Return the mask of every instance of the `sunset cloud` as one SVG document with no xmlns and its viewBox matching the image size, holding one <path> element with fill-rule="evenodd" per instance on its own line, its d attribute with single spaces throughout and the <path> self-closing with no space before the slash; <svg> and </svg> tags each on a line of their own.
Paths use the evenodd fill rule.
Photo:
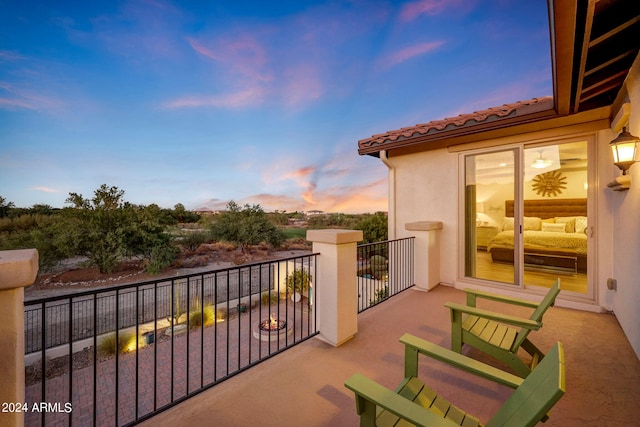
<svg viewBox="0 0 640 427">
<path fill-rule="evenodd" d="M 213 95 L 209 96 L 201 95 L 187 96 L 168 101 L 163 104 L 163 107 L 168 109 L 191 108 L 205 107 L 228 108 L 233 109 L 256 106 L 262 104 L 266 91 L 260 88 L 252 88 L 242 91 L 219 95 Z"/>
<path fill-rule="evenodd" d="M 288 212 L 299 211 L 306 211 L 314 209 L 329 212 L 356 213 L 363 213 L 388 210 L 388 204 L 386 178 L 359 185 L 345 186 L 337 186 L 318 191 L 309 189 L 299 196 L 293 196 L 280 194 L 262 193 L 250 195 L 234 201 L 241 205 L 247 204 L 251 205 L 258 204 L 263 207 L 265 211 L 284 210 Z M 227 202 L 216 199 L 203 202 L 203 206 L 213 210 L 225 210 Z M 305 199 L 305 195 L 312 199 Z"/>
<path fill-rule="evenodd" d="M 223 39 L 215 40 L 209 43 L 192 38 L 188 38 L 187 41 L 194 51 L 203 56 L 225 65 L 229 68 L 228 72 L 239 74 L 249 78 L 255 82 L 266 82 L 272 80 L 273 76 L 265 69 L 268 61 L 266 50 L 251 34 L 243 34 L 237 38 L 229 40 Z"/>
<path fill-rule="evenodd" d="M 19 109 L 25 109 L 37 111 L 50 111 L 62 109 L 65 103 L 60 100 L 40 94 L 30 89 L 27 89 L 14 84 L 0 81 L 0 108 L 12 110 Z"/>
<path fill-rule="evenodd" d="M 458 11 L 468 0 L 419 0 L 413 2 L 407 3 L 403 6 L 399 14 L 400 20 L 403 22 L 410 22 L 422 15 L 427 15 L 432 16 L 440 14 L 446 9 L 450 8 Z"/>
<path fill-rule="evenodd" d="M 32 189 L 37 191 L 49 193 L 57 193 L 61 191 L 59 190 L 44 186 L 34 186 L 36 187 L 32 187 Z"/>
<path fill-rule="evenodd" d="M 388 55 L 382 58 L 379 62 L 380 65 L 385 68 L 389 68 L 397 65 L 414 58 L 434 51 L 441 47 L 444 43 L 444 41 L 436 41 L 434 42 L 426 42 L 406 47 Z"/>
</svg>

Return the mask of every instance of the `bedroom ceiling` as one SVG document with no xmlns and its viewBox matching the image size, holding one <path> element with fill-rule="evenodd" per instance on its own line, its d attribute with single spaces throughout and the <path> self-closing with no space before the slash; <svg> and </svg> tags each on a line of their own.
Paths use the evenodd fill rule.
<svg viewBox="0 0 640 427">
<path fill-rule="evenodd" d="M 536 146 L 530 147 L 525 150 L 525 166 L 540 156 L 541 151 L 543 159 L 548 159 L 553 162 L 548 168 L 537 170 L 529 167 L 525 167 L 525 173 L 531 178 L 537 174 L 559 169 L 566 171 L 587 171 L 587 156 L 586 141 L 577 141 L 575 142 L 556 145 Z M 492 182 L 501 183 L 513 181 L 514 157 L 512 150 L 476 155 L 475 172 L 478 183 L 488 184 Z"/>
</svg>

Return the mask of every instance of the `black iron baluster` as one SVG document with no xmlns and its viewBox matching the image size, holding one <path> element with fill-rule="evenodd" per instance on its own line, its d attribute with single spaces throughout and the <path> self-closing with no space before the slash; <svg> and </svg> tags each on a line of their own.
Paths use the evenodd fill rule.
<svg viewBox="0 0 640 427">
<path fill-rule="evenodd" d="M 69 325 L 68 329 L 69 339 L 69 402 L 73 405 L 73 298 L 70 296 L 68 305 L 69 319 Z M 72 413 L 68 413 L 69 426 L 73 425 L 72 424 Z"/>
</svg>

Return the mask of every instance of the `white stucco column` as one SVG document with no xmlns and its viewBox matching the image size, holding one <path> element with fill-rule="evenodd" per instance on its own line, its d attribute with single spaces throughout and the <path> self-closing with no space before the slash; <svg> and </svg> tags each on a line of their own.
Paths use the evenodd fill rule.
<svg viewBox="0 0 640 427">
<path fill-rule="evenodd" d="M 38 253 L 34 248 L 24 250 L 0 251 L 0 378 L 0 402 L 11 402 L 16 403 L 25 401 L 24 352 L 24 287 L 31 285 L 35 280 L 38 270 Z M 0 425 L 5 426 L 20 427 L 24 426 L 24 414 L 19 412 L 0 413 Z"/>
<path fill-rule="evenodd" d="M 405 224 L 405 229 L 415 236 L 414 249 L 414 275 L 415 285 L 417 289 L 427 291 L 437 286 L 440 282 L 440 259 L 439 232 L 443 227 L 442 221 L 420 221 Z"/>
<path fill-rule="evenodd" d="M 323 230 L 307 230 L 307 240 L 313 242 L 313 252 L 320 253 L 317 260 L 317 280 L 314 280 L 316 294 L 317 326 L 320 338 L 335 346 L 339 346 L 353 337 L 357 332 L 357 242 L 363 240 L 363 233 L 359 230 L 348 230 L 327 229 Z"/>
</svg>

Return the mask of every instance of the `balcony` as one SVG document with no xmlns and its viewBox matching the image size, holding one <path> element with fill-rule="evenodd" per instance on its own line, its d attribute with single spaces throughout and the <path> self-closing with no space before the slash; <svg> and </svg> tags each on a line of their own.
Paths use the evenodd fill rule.
<svg viewBox="0 0 640 427">
<path fill-rule="evenodd" d="M 333 347 L 318 339 L 311 339 L 253 368 L 158 415 L 142 424 L 151 426 L 196 425 L 221 425 L 338 426 L 358 425 L 353 394 L 343 387 L 343 382 L 355 372 L 360 372 L 391 388 L 398 384 L 403 374 L 404 347 L 397 340 L 403 333 L 408 332 L 449 348 L 450 327 L 449 312 L 443 305 L 447 301 L 464 302 L 464 293 L 449 287 L 440 286 L 428 293 L 410 289 L 358 315 L 358 334 L 340 347 Z M 557 339 L 565 343 L 567 370 L 567 392 L 551 412 L 545 426 L 607 426 L 628 425 L 637 419 L 637 402 L 640 397 L 640 364 L 614 316 L 554 307 L 545 314 L 545 326 L 531 337 L 543 349 L 548 349 Z M 508 388 L 461 373 L 438 362 L 422 358 L 420 374 L 436 389 L 485 422 L 511 392 Z M 526 309 L 511 308 L 507 311 L 496 303 L 487 302 L 483 307 L 500 309 L 511 314 L 526 314 Z M 489 363 L 489 358 L 467 347 L 464 353 Z"/>
<path fill-rule="evenodd" d="M 225 371 L 225 381 L 190 393 L 189 400 L 178 396 L 173 407 L 157 405 L 160 412 L 141 425 L 171 425 L 177 422 L 204 425 L 215 421 L 215 425 L 244 425 L 256 422 L 264 425 L 358 425 L 354 397 L 342 384 L 354 372 L 360 372 L 391 388 L 400 381 L 403 371 L 403 349 L 397 338 L 408 332 L 448 348 L 450 336 L 449 311 L 443 306 L 447 301 L 464 302 L 464 293 L 451 287 L 439 286 L 426 293 L 415 287 L 395 293 L 393 283 L 404 276 L 397 273 L 414 267 L 387 261 L 383 280 L 370 279 L 358 283 L 360 298 L 346 307 L 352 314 L 357 332 L 351 340 L 338 336 L 339 347 L 309 336 L 282 353 L 279 349 L 267 360 L 231 375 Z M 545 315 L 545 327 L 532 335 L 532 340 L 545 351 L 558 339 L 565 344 L 567 365 L 567 394 L 553 410 L 547 425 L 624 425 L 635 416 L 635 403 L 640 396 L 640 363 L 613 315 L 584 312 L 555 307 Z M 422 358 L 420 373 L 434 388 L 469 412 L 486 421 L 510 393 L 510 389 L 460 373 L 437 362 Z M 375 247 L 365 247 L 357 262 L 345 262 L 345 256 L 333 257 L 349 269 L 347 276 L 366 267 L 373 272 L 371 258 Z M 331 278 L 314 267 L 313 276 L 317 278 L 318 296 L 328 295 Z M 484 301 L 482 307 L 528 317 L 527 310 Z M 68 425 L 71 418 L 62 413 L 60 417 L 47 417 L 44 425 Z M 197 287 L 205 285 L 205 280 L 193 278 L 195 287 L 190 296 L 207 295 L 204 287 L 198 295 Z M 465 353 L 475 358 L 492 363 L 486 356 L 472 349 L 465 349 Z M 100 412 L 113 403 L 98 397 L 94 405 Z M 387 283 L 390 297 L 380 298 L 379 283 Z M 138 401 L 148 399 L 154 394 L 143 388 L 138 391 Z M 216 281 L 230 283 L 227 273 L 219 272 Z M 290 268 L 296 269 L 295 261 L 292 268 L 283 264 L 284 271 L 274 277 L 286 276 Z M 420 283 L 424 278 L 416 271 L 415 281 L 411 275 L 411 283 Z M 319 298 L 312 312 L 320 311 L 324 301 Z M 22 321 L 23 313 L 16 312 L 16 325 Z M 317 263 L 304 259 L 307 270 Z M 404 253 L 390 247 L 385 254 Z M 132 422 L 132 418 L 122 418 L 116 424 Z M 260 283 L 261 273 L 248 283 Z M 324 315 L 335 312 L 325 304 Z M 319 323 L 320 338 L 327 330 Z M 10 420 L 0 413 L 0 424 Z M 188 302 L 190 289 L 188 284 L 184 290 Z M 371 287 L 367 297 L 361 285 Z M 76 393 L 78 377 L 70 387 Z M 138 296 L 146 302 L 144 288 Z M 55 396 L 47 392 L 46 401 Z M 61 393 L 62 402 L 69 391 Z M 274 265 L 269 271 L 279 271 Z M 79 420 L 74 413 L 74 425 Z M 15 309 L 12 304 L 4 310 Z M 322 265 L 322 252 L 318 261 Z M 355 257 L 355 245 L 351 256 Z"/>
</svg>

